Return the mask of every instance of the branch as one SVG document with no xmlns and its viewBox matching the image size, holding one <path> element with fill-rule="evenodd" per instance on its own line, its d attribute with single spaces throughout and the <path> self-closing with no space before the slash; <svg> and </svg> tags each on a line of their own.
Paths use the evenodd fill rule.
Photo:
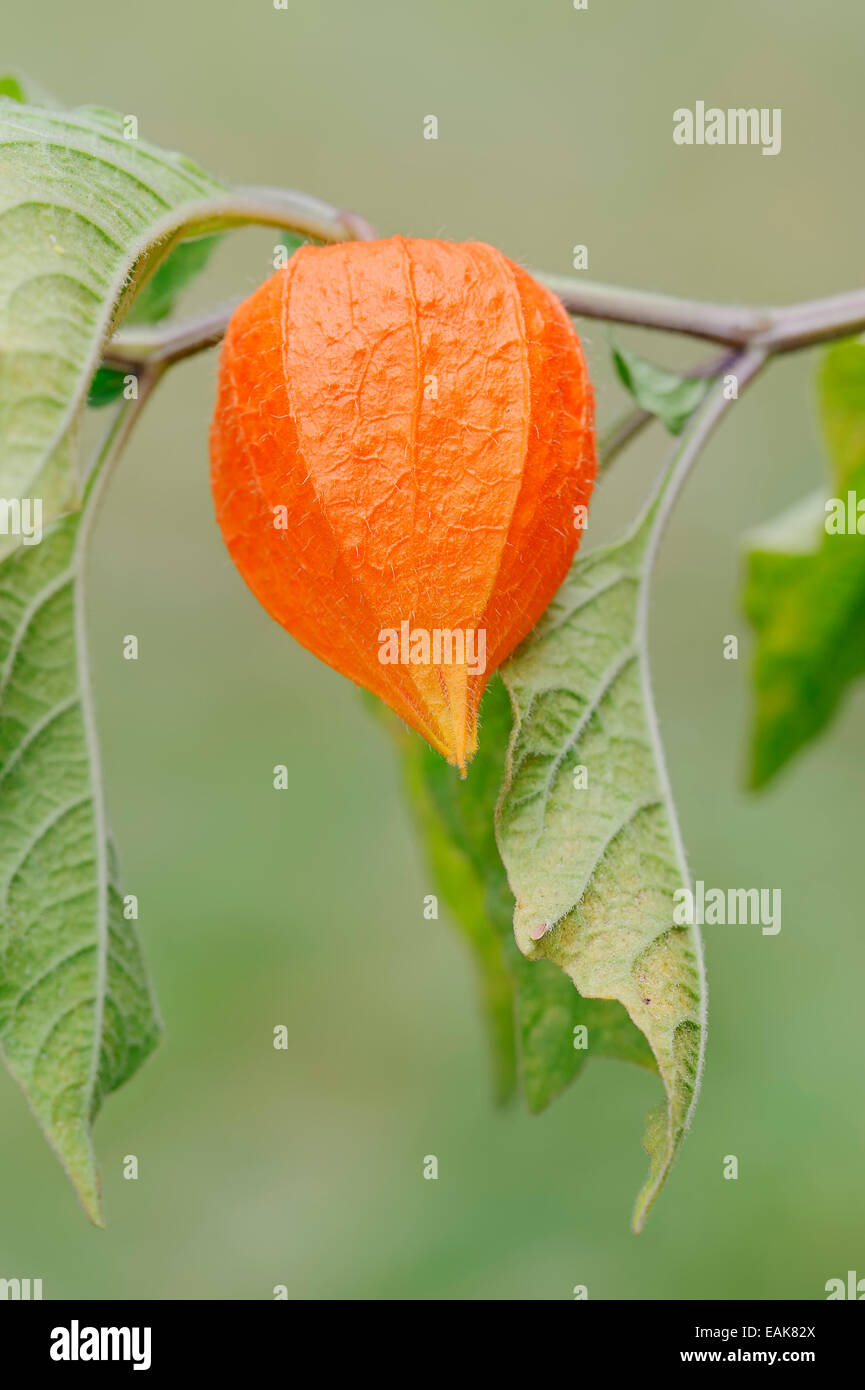
<svg viewBox="0 0 865 1390">
<path fill-rule="evenodd" d="M 599 472 L 607 470 L 617 456 L 655 417 L 650 412 L 636 406 L 614 422 L 597 441 L 598 468 Z"/>
<path fill-rule="evenodd" d="M 770 353 L 785 352 L 865 331 L 865 289 L 780 308 L 725 305 L 606 285 L 560 275 L 540 273 L 537 278 L 551 289 L 571 315 L 687 335 L 739 350 L 756 346 Z M 220 213 L 238 225 L 254 223 L 282 227 L 318 241 L 375 240 L 376 232 L 359 214 L 343 211 L 303 193 L 270 188 L 239 188 L 232 193 L 229 206 L 220 205 Z M 214 313 L 159 329 L 139 331 L 120 330 L 108 345 L 104 359 L 107 365 L 140 369 L 147 362 L 168 364 L 213 346 L 223 337 L 236 303 Z"/>
<path fill-rule="evenodd" d="M 865 331 L 865 289 L 775 310 L 738 308 L 589 284 L 576 285 L 559 277 L 541 275 L 537 277 L 555 291 L 570 314 L 687 335 L 729 346 L 765 348 L 771 354 L 791 351 Z M 208 315 L 154 330 L 120 330 L 111 341 L 104 356 L 105 364 L 130 369 L 149 361 L 169 364 L 214 346 L 221 340 L 237 304 L 233 303 Z M 714 362 L 692 374 L 714 373 Z"/>
<path fill-rule="evenodd" d="M 768 332 L 773 325 L 772 310 L 721 305 L 605 285 L 542 272 L 536 277 L 557 295 L 571 315 L 679 333 L 734 347 L 743 347 L 760 333 Z"/>
<path fill-rule="evenodd" d="M 147 364 L 140 369 L 136 398 L 128 400 L 123 400 L 110 423 L 84 478 L 82 504 L 88 499 L 93 489 L 103 487 L 106 478 L 113 468 L 140 414 L 162 377 L 165 367 L 161 364 Z"/>
<path fill-rule="evenodd" d="M 327 242 L 342 242 L 348 240 L 375 240 L 375 230 L 358 214 L 341 210 L 322 200 L 299 191 L 267 187 L 241 186 L 213 200 L 213 208 L 222 223 L 232 222 L 238 226 L 253 224 L 273 226 L 293 231 L 316 240 Z"/>
<path fill-rule="evenodd" d="M 695 462 L 723 415 L 765 365 L 769 355 L 767 348 L 753 346 L 736 355 L 730 369 L 737 380 L 737 397 L 727 397 L 720 383 L 716 383 L 694 415 L 682 438 L 674 450 L 670 470 L 666 471 L 658 495 L 658 505 L 646 558 L 646 574 L 650 573 L 664 531 L 675 504 Z"/>
<path fill-rule="evenodd" d="M 738 348 L 760 345 L 772 352 L 788 351 L 865 331 L 865 289 L 780 308 L 730 306 L 580 281 L 572 278 L 541 273 L 537 277 L 559 297 L 570 314 L 682 334 Z"/>
<path fill-rule="evenodd" d="M 765 347 L 772 352 L 785 352 L 846 336 L 852 336 L 865 330 L 865 290 L 857 290 L 821 299 L 804 302 L 775 312 L 773 324 L 767 334 L 754 340 L 754 344 Z"/>
<path fill-rule="evenodd" d="M 127 371 L 140 371 L 147 364 L 162 364 L 166 366 L 217 345 L 224 336 L 228 322 L 240 301 L 234 301 L 230 305 L 201 316 L 163 327 L 129 329 L 118 332 L 108 345 L 103 358 L 104 365 Z"/>
</svg>

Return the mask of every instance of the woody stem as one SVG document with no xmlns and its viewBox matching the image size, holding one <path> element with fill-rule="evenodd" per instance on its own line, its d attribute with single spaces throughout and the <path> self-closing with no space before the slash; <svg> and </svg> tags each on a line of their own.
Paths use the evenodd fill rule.
<svg viewBox="0 0 865 1390">
<path fill-rule="evenodd" d="M 537 277 L 559 297 L 569 314 L 686 335 L 734 347 L 761 346 L 774 353 L 792 350 L 865 331 L 865 290 L 861 289 L 781 308 L 732 306 L 616 287 L 542 273 Z"/>
<path fill-rule="evenodd" d="M 556 274 L 539 273 L 537 278 L 550 287 L 571 315 L 686 335 L 737 349 L 759 346 L 771 353 L 784 352 L 865 331 L 865 289 L 780 308 L 727 305 L 605 285 Z M 236 211 L 236 222 L 280 226 L 320 240 L 375 239 L 375 230 L 358 214 L 339 210 L 301 193 L 269 188 L 241 188 L 231 195 L 237 209 L 219 204 L 222 218 Z M 120 330 L 109 343 L 104 359 L 107 364 L 133 371 L 148 362 L 166 365 L 206 349 L 220 341 L 235 308 L 233 304 L 197 319 L 153 330 Z"/>
<path fill-rule="evenodd" d="M 865 289 L 777 309 L 736 307 L 574 281 L 543 274 L 538 277 L 554 291 L 570 314 L 680 334 L 735 347 L 758 346 L 773 354 L 795 350 L 865 331 Z M 214 346 L 222 339 L 236 304 L 230 305 L 198 318 L 154 329 L 120 330 L 108 345 L 104 359 L 107 365 L 130 370 L 152 361 L 169 364 Z"/>
<path fill-rule="evenodd" d="M 614 422 L 597 440 L 597 451 L 599 472 L 608 469 L 613 461 L 625 448 L 655 417 L 649 412 L 639 407 L 634 407 Z"/>
</svg>

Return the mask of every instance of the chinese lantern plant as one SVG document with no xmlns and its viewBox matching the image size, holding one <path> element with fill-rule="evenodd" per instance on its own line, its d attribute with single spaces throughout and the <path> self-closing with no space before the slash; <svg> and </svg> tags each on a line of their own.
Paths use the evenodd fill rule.
<svg viewBox="0 0 865 1390">
<path fill-rule="evenodd" d="M 865 344 L 865 294 L 773 311 L 701 304 L 528 273 L 489 245 L 377 237 L 362 220 L 301 194 L 226 190 L 186 158 L 122 138 L 121 118 L 97 108 L 66 112 L 27 104 L 21 83 L 0 80 L 0 207 L 14 233 L 0 244 L 0 490 L 10 509 L 40 499 L 40 537 L 8 527 L 0 557 L 0 876 L 0 1045 L 93 1221 L 103 1221 L 90 1127 L 104 1096 L 130 1077 L 158 1041 L 160 1026 L 135 927 L 107 842 L 85 655 L 83 565 L 100 491 L 145 402 L 171 364 L 224 338 L 211 436 L 212 482 L 218 522 L 233 560 L 258 600 L 301 644 L 392 708 L 410 795 L 444 896 L 477 956 L 500 1098 L 520 1087 L 531 1110 L 546 1106 L 594 1055 L 621 1057 L 658 1072 L 664 1097 L 645 1129 L 651 1168 L 633 1217 L 638 1230 L 677 1153 L 695 1104 L 703 1059 L 706 997 L 698 931 L 673 923 L 673 897 L 689 880 L 649 689 L 646 619 L 653 561 L 680 487 L 714 426 L 772 354 L 839 337 L 821 365 L 822 406 L 836 489 L 865 486 Z M 861 664 L 833 660 L 858 622 L 865 577 L 859 546 L 836 547 L 812 525 L 803 546 L 802 509 L 753 544 L 746 604 L 756 632 L 754 782 L 764 782 L 825 725 Z M 619 376 L 636 403 L 604 439 L 601 466 L 655 417 L 682 439 L 620 542 L 575 557 L 596 473 L 592 386 L 569 312 L 690 335 L 724 346 L 724 359 L 680 378 L 617 348 Z M 276 272 L 235 312 L 159 326 L 223 232 L 256 221 L 281 229 L 288 238 Z M 88 467 L 77 457 L 83 412 L 111 407 L 104 443 Z"/>
<path fill-rule="evenodd" d="M 488 676 L 529 632 L 564 578 L 580 537 L 573 520 L 587 505 L 595 473 L 592 393 L 579 343 L 559 300 L 489 245 L 395 239 L 300 250 L 232 318 L 224 343 L 211 443 L 213 488 L 219 525 L 238 568 L 268 612 L 316 655 L 379 696 L 461 771 L 477 749 L 477 710 Z"/>
</svg>

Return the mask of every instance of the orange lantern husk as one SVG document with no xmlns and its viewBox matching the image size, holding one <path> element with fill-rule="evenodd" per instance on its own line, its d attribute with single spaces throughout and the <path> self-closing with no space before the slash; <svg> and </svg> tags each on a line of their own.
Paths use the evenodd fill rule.
<svg viewBox="0 0 865 1390">
<path fill-rule="evenodd" d="M 596 472 L 592 390 L 580 344 L 561 303 L 520 267 L 486 244 L 398 238 L 300 250 L 234 313 L 223 345 L 211 438 L 212 486 L 218 523 L 235 564 L 265 609 L 313 654 L 380 697 L 462 771 L 477 747 L 477 708 L 490 675 L 529 632 L 561 584 L 578 544 Z"/>
</svg>

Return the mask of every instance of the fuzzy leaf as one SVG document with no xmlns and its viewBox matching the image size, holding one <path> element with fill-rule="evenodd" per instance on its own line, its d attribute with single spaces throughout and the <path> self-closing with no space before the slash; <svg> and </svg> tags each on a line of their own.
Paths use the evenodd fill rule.
<svg viewBox="0 0 865 1390">
<path fill-rule="evenodd" d="M 135 293 L 177 239 L 214 230 L 213 200 L 222 190 L 191 161 L 138 140 L 124 140 L 122 117 L 92 108 L 69 113 L 25 106 L 11 95 L 0 97 L 0 495 L 7 499 L 41 497 L 46 521 L 80 505 L 81 486 L 77 458 L 77 426 L 104 342 Z"/>
<path fill-rule="evenodd" d="M 493 676 L 481 705 L 480 744 L 465 781 L 421 738 L 405 731 L 402 737 L 403 753 L 413 803 L 419 816 L 436 886 L 473 950 L 478 963 L 494 1061 L 497 1094 L 505 1100 L 519 1080 L 529 1110 L 542 1111 L 574 1078 L 590 1056 L 616 1057 L 654 1068 L 655 1062 L 648 1045 L 617 1002 L 582 999 L 569 980 L 547 962 L 528 962 L 516 947 L 513 934 L 514 901 L 495 840 L 495 813 L 512 721 L 510 703 L 500 678 Z M 575 1029 L 582 1024 L 588 1029 L 589 1049 L 575 1047 Z"/>
<path fill-rule="evenodd" d="M 80 514 L 55 521 L 37 546 L 24 545 L 0 563 L 0 1040 L 6 1063 L 73 1182 L 92 1221 L 102 1224 L 99 1182 L 92 1148 L 91 1125 L 103 1098 L 135 1071 L 157 1042 L 159 1025 L 134 926 L 124 915 L 106 835 L 83 643 Z"/>
<path fill-rule="evenodd" d="M 206 266 L 220 236 L 210 236 L 179 243 L 142 288 L 124 320 L 125 324 L 151 324 L 159 322 L 174 313 L 179 298 L 185 288 Z M 97 368 L 89 387 L 87 405 L 92 408 L 101 408 L 119 399 L 123 392 L 127 372 L 103 365 Z"/>
<path fill-rule="evenodd" d="M 827 524 L 835 526 L 820 493 L 804 500 L 776 520 L 752 533 L 748 541 L 744 608 L 758 636 L 752 675 L 755 704 L 750 781 L 755 788 L 766 784 L 804 746 L 827 728 L 851 683 L 865 673 L 865 536 L 858 533 L 857 501 L 865 498 L 865 341 L 851 340 L 834 345 L 824 355 L 819 378 L 821 415 L 831 463 L 831 488 L 843 508 L 844 533 L 827 532 Z"/>
<path fill-rule="evenodd" d="M 702 1055 L 703 1019 L 701 947 L 695 930 L 673 925 L 674 892 L 686 883 L 686 868 L 665 780 L 648 679 L 643 585 L 648 584 L 647 555 L 657 498 L 632 534 L 622 542 L 576 560 L 568 578 L 532 634 L 502 670 L 516 713 L 498 819 L 499 844 L 516 899 L 515 938 L 526 959 L 550 961 L 566 972 L 584 999 L 617 1000 L 651 1047 L 666 1090 L 666 1105 L 648 1117 L 645 1143 L 651 1159 L 650 1176 L 637 1201 L 633 1223 L 638 1230 L 678 1151 L 696 1098 Z M 587 787 L 574 788 L 574 769 L 587 768 Z M 532 934 L 547 926 L 539 940 Z"/>
</svg>

